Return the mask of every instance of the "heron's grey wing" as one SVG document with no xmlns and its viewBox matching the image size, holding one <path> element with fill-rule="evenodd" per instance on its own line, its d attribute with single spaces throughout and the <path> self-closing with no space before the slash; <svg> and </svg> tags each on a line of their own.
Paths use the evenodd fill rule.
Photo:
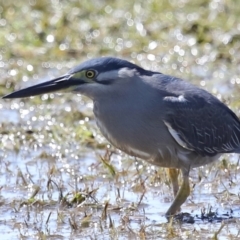
<svg viewBox="0 0 240 240">
<path fill-rule="evenodd" d="M 240 123 L 236 115 L 226 106 L 210 94 L 203 90 L 196 88 L 196 89 L 190 89 L 194 92 L 186 92 L 182 95 L 176 95 L 176 94 L 164 97 L 164 101 L 166 106 L 166 117 L 164 122 L 172 136 L 181 146 L 190 150 L 195 151 L 203 156 L 213 156 L 219 153 L 239 152 L 240 148 Z"/>
</svg>

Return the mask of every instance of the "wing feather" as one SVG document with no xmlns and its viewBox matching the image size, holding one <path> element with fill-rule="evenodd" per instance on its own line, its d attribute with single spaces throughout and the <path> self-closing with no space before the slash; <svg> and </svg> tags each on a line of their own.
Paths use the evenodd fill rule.
<svg viewBox="0 0 240 240">
<path fill-rule="evenodd" d="M 240 148 L 240 122 L 236 115 L 225 105 L 212 95 L 203 90 L 196 88 L 198 91 L 186 92 L 180 95 L 174 94 L 174 96 L 164 97 L 166 108 L 166 118 L 164 122 L 171 134 L 178 144 L 187 149 L 195 151 L 203 156 L 213 156 L 219 153 L 239 152 Z"/>
</svg>

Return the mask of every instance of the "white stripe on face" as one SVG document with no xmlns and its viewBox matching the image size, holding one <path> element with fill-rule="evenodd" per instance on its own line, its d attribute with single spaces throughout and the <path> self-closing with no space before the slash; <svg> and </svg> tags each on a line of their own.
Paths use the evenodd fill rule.
<svg viewBox="0 0 240 240">
<path fill-rule="evenodd" d="M 134 69 L 124 68 L 120 68 L 122 69 L 113 70 L 101 73 L 100 72 L 98 76 L 97 77 L 97 81 L 101 81 L 99 82 L 106 80 L 113 80 L 119 78 L 126 78 L 133 77 L 135 73 L 136 70 Z"/>
</svg>

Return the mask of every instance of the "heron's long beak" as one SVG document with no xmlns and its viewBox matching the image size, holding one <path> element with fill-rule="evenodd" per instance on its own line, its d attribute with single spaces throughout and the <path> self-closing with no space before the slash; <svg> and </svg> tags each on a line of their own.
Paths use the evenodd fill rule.
<svg viewBox="0 0 240 240">
<path fill-rule="evenodd" d="M 84 83 L 84 81 L 74 78 L 73 75 L 69 74 L 57 78 L 43 83 L 42 83 L 23 89 L 16 91 L 5 96 L 2 98 L 21 98 L 39 95 L 42 94 L 64 90 L 74 88 L 74 86 L 77 86 Z"/>
</svg>

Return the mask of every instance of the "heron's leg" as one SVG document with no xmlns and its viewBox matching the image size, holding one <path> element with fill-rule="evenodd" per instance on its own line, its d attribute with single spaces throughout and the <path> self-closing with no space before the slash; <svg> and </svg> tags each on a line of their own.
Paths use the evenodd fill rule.
<svg viewBox="0 0 240 240">
<path fill-rule="evenodd" d="M 174 196 L 175 198 L 178 192 L 179 188 L 178 180 L 179 170 L 175 168 L 169 168 L 168 170 L 168 174 L 172 184 Z"/>
<path fill-rule="evenodd" d="M 189 176 L 189 170 L 183 170 L 182 168 L 183 182 L 180 189 L 179 190 L 173 202 L 170 207 L 166 213 L 167 218 L 168 217 L 172 215 L 176 214 L 177 211 L 179 211 L 181 205 L 185 202 L 187 198 L 190 194 Z"/>
</svg>

